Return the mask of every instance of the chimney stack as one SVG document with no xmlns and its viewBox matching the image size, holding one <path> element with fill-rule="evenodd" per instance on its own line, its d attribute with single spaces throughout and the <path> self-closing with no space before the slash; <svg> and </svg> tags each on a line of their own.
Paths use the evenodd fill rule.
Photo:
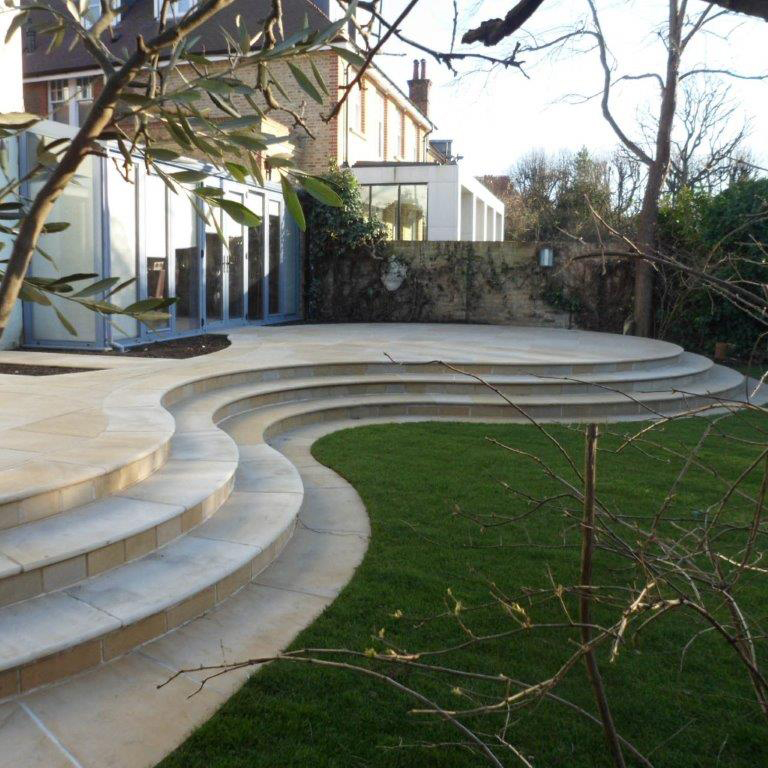
<svg viewBox="0 0 768 768">
<path fill-rule="evenodd" d="M 426 76 L 426 59 L 414 59 L 413 64 L 413 78 L 408 81 L 409 91 L 409 98 L 425 116 L 429 116 L 429 97 L 431 82 Z"/>
</svg>

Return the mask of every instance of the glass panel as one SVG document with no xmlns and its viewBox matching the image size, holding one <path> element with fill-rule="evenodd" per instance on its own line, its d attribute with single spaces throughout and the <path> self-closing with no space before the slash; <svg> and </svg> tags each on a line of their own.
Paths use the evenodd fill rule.
<svg viewBox="0 0 768 768">
<path fill-rule="evenodd" d="M 228 289 L 228 316 L 229 320 L 242 319 L 244 312 L 244 227 L 224 212 L 223 217 L 223 224 L 227 246 L 225 255 Z M 244 201 L 244 194 L 227 193 L 227 198 L 243 205 Z"/>
<path fill-rule="evenodd" d="M 400 213 L 401 235 L 400 240 L 426 240 L 427 189 L 427 185 L 402 185 L 400 188 L 401 192 L 400 201 Z"/>
<path fill-rule="evenodd" d="M 55 260 L 53 264 L 38 254 L 33 257 L 32 274 L 37 277 L 58 278 L 65 274 L 101 272 L 101 233 L 100 202 L 95 197 L 94 178 L 99 170 L 93 157 L 87 157 L 81 162 L 73 182 L 66 186 L 56 201 L 48 218 L 49 222 L 68 222 L 70 227 L 60 232 L 40 235 L 39 246 Z M 72 337 L 58 320 L 52 307 L 32 304 L 32 336 L 39 341 L 73 341 Z M 72 302 L 53 297 L 52 302 L 76 329 L 78 342 L 94 341 L 96 337 L 97 316 Z M 29 132 L 27 146 L 27 167 L 34 167 L 41 137 Z M 48 171 L 43 171 L 29 182 L 29 194 L 33 198 L 47 180 Z M 44 137 L 45 143 L 50 143 L 54 137 Z"/>
<path fill-rule="evenodd" d="M 145 189 L 145 219 L 146 225 L 144 238 L 147 276 L 147 298 L 166 298 L 168 294 L 168 276 L 166 214 L 166 189 L 162 180 L 156 175 L 147 175 Z"/>
<path fill-rule="evenodd" d="M 217 232 L 206 232 L 206 305 L 207 319 L 209 323 L 222 320 L 223 302 L 223 244 Z"/>
<path fill-rule="evenodd" d="M 229 309 L 229 319 L 238 319 L 243 317 L 244 304 L 243 299 L 243 290 L 244 270 L 243 233 L 236 236 L 229 236 L 228 241 Z"/>
<path fill-rule="evenodd" d="M 398 189 L 397 185 L 371 185 L 371 215 L 376 216 L 384 223 L 387 229 L 389 239 L 397 239 L 397 219 L 398 197 Z"/>
<path fill-rule="evenodd" d="M 78 121 L 78 125 L 82 127 L 91 109 L 93 103 L 92 100 L 78 100 L 77 105 Z"/>
<path fill-rule="evenodd" d="M 199 290 L 200 278 L 200 259 L 198 254 L 196 228 L 197 220 L 191 201 L 183 191 L 175 195 L 170 195 L 171 248 L 175 257 L 175 294 L 177 298 L 175 309 L 177 331 L 185 331 L 200 328 Z"/>
<path fill-rule="evenodd" d="M 253 320 L 263 320 L 263 288 L 264 266 L 264 246 L 263 195 L 249 195 L 249 206 L 253 212 L 262 218 L 262 223 L 256 227 L 248 227 L 248 319 Z"/>
<path fill-rule="evenodd" d="M 280 310 L 280 245 L 281 241 L 280 222 L 280 204 L 276 201 L 269 201 L 269 236 L 268 259 L 269 267 L 268 282 L 269 315 L 279 314 Z"/>
</svg>

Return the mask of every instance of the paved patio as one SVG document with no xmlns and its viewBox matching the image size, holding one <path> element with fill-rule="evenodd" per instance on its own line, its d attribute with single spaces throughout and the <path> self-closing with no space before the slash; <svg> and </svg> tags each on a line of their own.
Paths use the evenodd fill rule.
<svg viewBox="0 0 768 768">
<path fill-rule="evenodd" d="M 317 436 L 349 424 L 398 419 L 522 420 L 524 416 L 479 382 L 428 361 L 445 360 L 489 379 L 528 414 L 550 421 L 640 419 L 745 396 L 744 377 L 670 344 L 634 338 L 549 329 L 393 324 L 254 328 L 231 331 L 231 348 L 189 361 L 39 353 L 2 353 L 0 361 L 102 368 L 96 371 L 49 377 L 0 376 L 0 696 L 0 766 L 151 766 L 205 720 L 249 674 L 224 676 L 190 699 L 198 678 L 187 674 L 161 690 L 155 687 L 179 668 L 276 653 L 319 614 L 351 577 L 367 546 L 368 521 L 358 495 L 341 478 L 313 461 L 309 448 Z"/>
</svg>

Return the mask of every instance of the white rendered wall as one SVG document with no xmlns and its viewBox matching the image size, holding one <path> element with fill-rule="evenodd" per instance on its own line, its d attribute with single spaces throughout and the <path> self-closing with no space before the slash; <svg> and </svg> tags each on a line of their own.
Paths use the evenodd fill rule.
<svg viewBox="0 0 768 768">
<path fill-rule="evenodd" d="M 0 5 L 0 69 L 3 73 L 3 83 L 0 89 L 0 112 L 24 111 L 22 77 L 21 36 L 18 30 L 9 42 L 3 43 L 5 36 L 15 12 Z M 19 301 L 14 309 L 5 332 L 0 339 L 0 349 L 12 348 L 19 344 L 22 330 L 22 321 L 21 302 Z M 16 140 L 6 142 L 2 150 L 5 155 L 6 165 L 12 175 L 18 170 L 18 149 Z M 10 238 L 0 235 L 4 244 L 3 255 L 7 257 L 11 244 Z M 0 169 L 0 185 L 6 181 L 3 173 Z"/>
<path fill-rule="evenodd" d="M 497 215 L 503 220 L 504 204 L 471 175 L 463 173 L 459 164 L 440 165 L 436 164 L 397 164 L 353 167 L 352 171 L 361 184 L 428 184 L 428 218 L 427 239 L 431 241 L 446 241 L 503 240 L 503 234 L 496 225 Z"/>
</svg>

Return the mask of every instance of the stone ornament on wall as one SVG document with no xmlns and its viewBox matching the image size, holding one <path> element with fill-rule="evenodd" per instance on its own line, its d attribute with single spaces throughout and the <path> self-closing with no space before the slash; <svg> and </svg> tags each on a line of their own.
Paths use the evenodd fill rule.
<svg viewBox="0 0 768 768">
<path fill-rule="evenodd" d="M 408 270 L 406 264 L 402 261 L 391 255 L 383 265 L 381 279 L 384 286 L 389 292 L 397 291 L 403 283 L 407 275 Z"/>
</svg>

